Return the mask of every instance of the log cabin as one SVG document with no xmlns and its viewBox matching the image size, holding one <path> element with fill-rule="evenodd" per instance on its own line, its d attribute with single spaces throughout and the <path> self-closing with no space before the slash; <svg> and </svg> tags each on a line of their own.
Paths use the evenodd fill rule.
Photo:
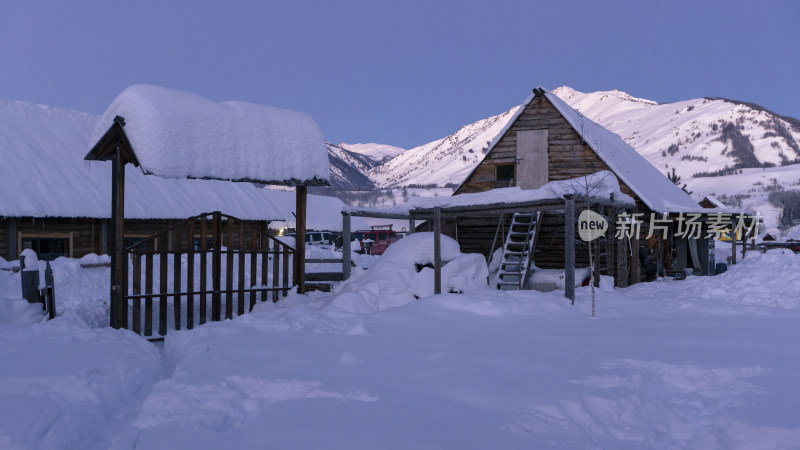
<svg viewBox="0 0 800 450">
<path fill-rule="evenodd" d="M 688 239 L 675 237 L 674 232 L 682 215 L 690 213 L 709 213 L 710 209 L 704 209 L 616 134 L 589 119 L 552 93 L 541 87 L 534 90 L 504 128 L 490 144 L 485 157 L 456 189 L 454 195 L 479 192 L 516 185 L 524 189 L 536 189 L 549 182 L 584 177 L 599 171 L 608 171 L 616 177 L 621 191 L 635 200 L 635 213 L 641 213 L 644 221 L 639 232 L 627 242 L 606 238 L 601 240 L 596 253 L 608 262 L 599 266 L 600 272 L 615 275 L 617 286 L 638 282 L 648 267 L 640 264 L 640 260 L 655 264 L 653 276 L 690 268 L 697 274 L 714 275 L 714 240 L 703 237 L 692 242 Z M 548 211 L 542 216 L 533 258 L 537 268 L 564 268 L 564 211 Z M 498 217 L 491 220 L 486 218 L 463 218 L 445 225 L 445 232 L 458 238 L 463 251 L 488 254 Z M 661 221 L 667 232 L 647 239 L 651 214 Z M 586 267 L 589 262 L 589 247 L 578 240 L 576 265 Z M 612 224 L 618 220 L 612 210 L 597 210 Z M 615 245 L 627 247 L 626 264 L 619 260 L 620 251 L 614 250 Z M 504 232 L 508 232 L 509 220 L 506 216 Z"/>
<path fill-rule="evenodd" d="M 111 175 L 106 163 L 83 160 L 98 115 L 24 102 L 0 101 L 0 256 L 7 260 L 16 260 L 24 248 L 33 248 L 44 261 L 61 256 L 78 258 L 90 253 L 109 253 L 111 237 Z M 126 182 L 125 244 L 129 245 L 186 218 L 205 212 L 222 211 L 250 222 L 277 227 L 294 227 L 295 196 L 293 192 L 271 190 L 257 187 L 250 183 L 228 183 L 216 180 L 170 179 L 144 175 L 140 170 L 128 170 Z M 336 230 L 341 224 L 339 212 L 344 204 L 335 198 L 308 195 L 308 229 Z"/>
</svg>

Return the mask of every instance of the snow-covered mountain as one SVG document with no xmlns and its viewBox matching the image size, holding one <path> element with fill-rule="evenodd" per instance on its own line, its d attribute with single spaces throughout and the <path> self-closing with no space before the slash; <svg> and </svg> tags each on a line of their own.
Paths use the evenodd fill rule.
<svg viewBox="0 0 800 450">
<path fill-rule="evenodd" d="M 800 162 L 800 120 L 780 116 L 758 105 L 723 99 L 702 98 L 663 104 L 633 97 L 621 91 L 603 91 L 591 93 L 582 93 L 568 87 L 562 87 L 553 91 L 574 108 L 619 135 L 663 172 L 674 167 L 679 175 L 688 180 L 693 175 L 733 168 L 767 167 Z"/>
<path fill-rule="evenodd" d="M 752 103 L 716 98 L 702 98 L 663 104 L 635 97 L 618 90 L 583 93 L 568 87 L 561 87 L 552 91 L 573 107 L 591 119 L 618 134 L 662 172 L 667 173 L 674 169 L 698 200 L 704 195 L 713 194 L 741 206 L 758 210 L 768 217 L 769 227 L 777 224 L 777 208 L 767 203 L 766 197 L 771 190 L 798 188 L 800 176 L 800 120 L 779 115 Z M 352 164 L 380 188 L 386 188 L 420 185 L 454 186 L 460 183 L 483 158 L 490 142 L 505 126 L 520 106 L 516 106 L 503 113 L 466 125 L 447 137 L 400 153 L 394 157 L 378 164 Z"/>
<path fill-rule="evenodd" d="M 341 146 L 328 143 L 327 146 L 330 164 L 331 182 L 333 188 L 351 190 L 370 190 L 376 187 L 366 174 L 372 167 L 376 166 L 379 162 L 364 154 L 351 151 Z"/>
<path fill-rule="evenodd" d="M 368 157 L 374 161 L 381 163 L 386 161 L 404 152 L 406 150 L 399 147 L 383 144 L 371 143 L 361 143 L 353 144 L 341 143 L 336 146 L 352 152 L 363 155 Z"/>
<path fill-rule="evenodd" d="M 490 117 L 465 126 L 447 137 L 406 151 L 388 161 L 369 170 L 368 175 L 378 187 L 395 187 L 411 185 L 429 185 L 434 184 L 440 186 L 459 184 L 483 158 L 490 142 L 502 129 L 511 118 L 518 107 L 516 107 L 499 115 Z"/>
<path fill-rule="evenodd" d="M 723 99 L 701 98 L 664 104 L 637 98 L 618 90 L 583 93 L 566 86 L 553 91 L 571 106 L 622 137 L 659 169 L 666 172 L 673 168 L 687 182 L 692 176 L 718 172 L 733 173 L 733 169 L 781 166 L 800 162 L 800 120 L 779 115 L 755 104 Z M 377 187 L 399 187 L 411 184 L 436 185 L 458 184 L 480 162 L 490 142 L 505 126 L 519 106 L 505 112 L 467 125 L 445 138 L 399 153 L 395 157 L 371 167 L 361 164 L 354 166 L 370 177 Z"/>
</svg>

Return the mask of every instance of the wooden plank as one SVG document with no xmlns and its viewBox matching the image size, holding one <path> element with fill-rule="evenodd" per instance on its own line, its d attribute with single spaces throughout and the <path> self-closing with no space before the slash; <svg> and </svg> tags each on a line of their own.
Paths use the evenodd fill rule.
<svg viewBox="0 0 800 450">
<path fill-rule="evenodd" d="M 141 254 L 135 251 L 132 255 L 132 295 L 141 295 Z M 141 299 L 134 299 L 132 307 L 132 329 L 134 333 L 141 334 Z"/>
<path fill-rule="evenodd" d="M 186 313 L 187 317 L 186 324 L 187 329 L 193 329 L 194 325 L 194 272 L 195 262 L 194 239 L 194 220 L 189 221 L 187 235 L 188 233 L 187 266 L 187 304 Z"/>
<path fill-rule="evenodd" d="M 154 276 L 152 243 L 148 243 L 145 248 L 145 293 L 149 295 L 145 299 L 145 329 L 144 336 L 152 336 L 153 332 L 153 298 L 151 294 L 153 293 L 153 280 Z"/>
<path fill-rule="evenodd" d="M 306 282 L 332 281 L 343 281 L 343 274 L 340 272 L 307 272 L 306 275 Z"/>
<path fill-rule="evenodd" d="M 631 248 L 632 254 L 631 265 L 632 271 L 630 283 L 633 284 L 639 283 L 641 280 L 641 261 L 639 257 L 639 248 L 640 246 L 639 233 L 634 232 L 636 233 L 632 233 L 631 240 Z M 638 213 L 638 209 L 634 211 L 634 216 Z"/>
<path fill-rule="evenodd" d="M 200 272 L 199 289 L 202 293 L 199 299 L 199 315 L 198 320 L 199 324 L 203 324 L 206 322 L 207 310 L 207 297 L 206 293 L 207 287 L 207 239 L 208 235 L 207 224 L 207 216 L 204 215 L 201 219 L 200 224 L 200 239 L 199 268 Z"/>
<path fill-rule="evenodd" d="M 162 336 L 166 335 L 167 331 L 167 301 L 168 279 L 168 254 L 166 242 L 166 236 L 162 236 L 164 237 L 159 244 L 160 279 L 159 295 L 159 334 Z"/>
<path fill-rule="evenodd" d="M 238 267 L 237 286 L 241 291 L 245 286 L 244 274 L 245 276 L 245 262 L 244 239 L 244 223 L 242 220 L 239 224 L 239 237 L 238 260 Z M 245 310 L 244 309 L 245 296 L 243 292 L 239 292 L 237 296 L 237 315 L 243 315 Z"/>
<path fill-rule="evenodd" d="M 257 233 L 255 229 L 251 229 L 251 246 L 252 248 L 250 252 L 250 287 L 258 286 L 257 273 L 258 250 L 257 245 Z M 257 301 L 257 294 L 255 290 L 253 290 L 250 295 L 250 301 L 249 312 L 253 309 Z"/>
<path fill-rule="evenodd" d="M 292 255 L 291 251 L 284 248 L 282 251 L 283 257 L 283 263 L 282 288 L 284 288 L 283 294 L 284 298 L 288 293 L 288 289 L 290 286 L 289 282 L 290 278 L 289 275 L 289 271 L 291 266 L 290 255 Z M 294 255 L 296 258 L 296 253 Z"/>
<path fill-rule="evenodd" d="M 300 295 L 305 293 L 305 244 L 307 200 L 307 186 L 303 185 L 296 186 L 296 249 L 294 269 L 294 280 L 297 287 L 297 291 Z"/>
<path fill-rule="evenodd" d="M 548 134 L 548 130 L 538 130 L 522 131 L 517 134 L 517 176 L 516 185 L 524 189 L 534 189 L 540 187 L 548 182 L 548 145 L 547 140 Z"/>
<path fill-rule="evenodd" d="M 571 194 L 565 195 L 565 220 L 566 224 L 565 243 L 565 297 L 571 300 L 573 306 L 575 302 L 575 210 L 575 202 Z"/>
<path fill-rule="evenodd" d="M 441 272 L 442 268 L 441 251 L 441 207 L 434 207 L 434 217 L 433 221 L 434 229 L 434 294 L 441 294 L 442 285 Z"/>
<path fill-rule="evenodd" d="M 212 287 L 213 291 L 212 298 L 212 321 L 219 321 L 221 318 L 221 246 L 222 242 L 221 235 L 221 217 L 219 212 L 214 212 L 213 221 L 213 237 L 212 260 Z"/>
<path fill-rule="evenodd" d="M 280 267 L 279 244 L 276 238 L 273 242 L 272 264 L 273 272 L 273 277 L 272 287 L 275 288 L 279 287 Z M 277 302 L 279 293 L 276 289 L 273 293 L 273 302 Z"/>
<path fill-rule="evenodd" d="M 225 285 L 226 289 L 225 314 L 225 319 L 232 319 L 233 315 L 233 294 L 232 290 L 234 286 L 233 281 L 234 252 L 233 247 L 234 242 L 233 239 L 234 234 L 233 225 L 233 221 L 229 218 L 226 222 L 226 234 L 227 239 L 226 260 L 226 269 L 225 274 L 226 280 Z"/>
<path fill-rule="evenodd" d="M 129 294 L 128 264 L 129 258 L 129 253 L 124 247 L 122 250 L 122 259 L 124 262 L 124 270 L 121 279 L 121 291 L 120 293 L 122 322 L 121 327 L 126 329 L 129 327 L 128 318 L 128 303 L 125 296 Z"/>
<path fill-rule="evenodd" d="M 342 218 L 343 227 L 342 238 L 342 252 L 343 256 L 342 261 L 342 274 L 344 280 L 349 279 L 351 271 L 351 216 L 347 213 L 343 213 Z"/>
<path fill-rule="evenodd" d="M 173 254 L 173 292 L 176 294 L 173 298 L 173 306 L 174 324 L 175 330 L 181 330 L 181 300 L 182 296 L 180 294 L 182 285 L 181 280 L 181 234 L 180 232 L 181 226 L 177 226 L 172 232 L 173 240 L 173 246 L 175 250 Z"/>
</svg>

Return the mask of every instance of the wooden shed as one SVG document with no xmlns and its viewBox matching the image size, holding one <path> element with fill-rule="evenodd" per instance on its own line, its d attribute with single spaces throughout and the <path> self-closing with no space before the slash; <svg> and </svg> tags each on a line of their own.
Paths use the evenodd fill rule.
<svg viewBox="0 0 800 450">
<path fill-rule="evenodd" d="M 641 214 L 642 225 L 639 232 L 623 245 L 628 248 L 626 276 L 617 275 L 617 285 L 639 282 L 641 261 L 655 261 L 657 274 L 691 267 L 703 275 L 714 274 L 713 240 L 702 237 L 693 243 L 674 236 L 677 220 L 685 213 L 708 213 L 712 210 L 704 209 L 617 135 L 584 116 L 555 95 L 540 87 L 535 90 L 491 143 L 485 157 L 455 191 L 454 195 L 486 191 L 515 185 L 523 189 L 535 189 L 549 182 L 583 177 L 603 170 L 616 176 L 621 192 L 634 198 L 636 206 L 632 214 Z M 544 212 L 538 232 L 538 242 L 533 258 L 537 266 L 543 268 L 564 268 L 564 218 L 563 211 Z M 488 253 L 497 220 L 464 218 L 444 225 L 445 232 L 458 236 L 463 251 Z M 667 231 L 647 239 L 650 217 L 655 217 Z M 577 266 L 586 266 L 589 261 L 589 247 L 578 242 Z M 606 215 L 606 219 L 614 223 L 619 218 Z M 600 248 L 607 248 L 612 242 L 601 242 Z M 511 225 L 506 216 L 505 231 Z"/>
<path fill-rule="evenodd" d="M 205 296 L 210 293 L 212 321 L 221 319 L 223 285 L 225 292 L 225 318 L 233 317 L 234 293 L 238 297 L 237 314 L 245 313 L 245 296 L 250 297 L 250 307 L 254 306 L 258 293 L 264 301 L 269 291 L 286 293 L 288 289 L 289 257 L 293 256 L 293 283 L 302 294 L 305 287 L 305 243 L 307 187 L 329 185 L 329 163 L 324 139 L 316 122 L 306 113 L 240 102 L 217 103 L 193 94 L 151 85 L 134 85 L 122 92 L 99 119 L 92 137 L 93 144 L 85 160 L 112 161 L 111 204 L 112 215 L 111 326 L 119 328 L 131 324 L 134 331 L 141 332 L 141 303 L 144 299 L 144 335 L 152 334 L 153 300 L 159 300 L 159 335 L 167 331 L 168 301 L 172 302 L 175 329 L 180 329 L 183 317 L 190 328 L 195 322 L 195 302 L 199 300 L 199 322 L 203 323 L 206 312 Z M 237 218 L 218 211 L 190 218 L 133 246 L 124 245 L 126 164 L 140 168 L 145 174 L 178 179 L 201 179 L 294 186 L 296 191 L 296 250 L 268 235 L 263 227 L 248 228 Z M 153 261 L 159 259 L 161 274 L 159 296 L 153 293 Z M 206 257 L 211 257 L 211 287 L 206 286 Z M 141 260 L 146 260 L 145 294 L 138 292 L 142 285 Z M 180 266 L 185 251 L 189 258 L 185 280 Z M 278 285 L 278 260 L 283 260 L 283 283 Z M 274 266 L 273 287 L 269 288 L 268 264 Z M 174 274 L 172 287 L 168 285 L 170 258 Z M 251 273 L 247 286 L 245 270 L 248 261 Z M 194 252 L 199 251 L 200 255 L 196 273 Z M 224 275 L 222 269 L 223 252 L 227 262 Z M 199 273 L 199 287 L 191 274 Z M 259 264 L 262 269 L 260 281 L 256 270 Z M 132 274 L 129 278 L 129 262 L 132 258 Z M 238 260 L 238 275 L 233 271 Z"/>
</svg>

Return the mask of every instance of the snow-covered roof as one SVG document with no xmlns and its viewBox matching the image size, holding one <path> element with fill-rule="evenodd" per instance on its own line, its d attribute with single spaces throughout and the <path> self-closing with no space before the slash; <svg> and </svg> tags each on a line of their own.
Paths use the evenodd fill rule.
<svg viewBox="0 0 800 450">
<path fill-rule="evenodd" d="M 596 153 L 629 188 L 651 209 L 656 212 L 686 212 L 703 210 L 695 201 L 678 186 L 672 182 L 619 136 L 588 118 L 568 105 L 555 94 L 543 90 L 545 96 Z"/>
<path fill-rule="evenodd" d="M 70 217 L 109 218 L 111 214 L 111 169 L 108 163 L 83 160 L 86 146 L 97 120 L 96 115 L 22 102 L 0 102 L 0 211 L 0 217 Z M 129 166 L 126 172 L 126 217 L 134 219 L 178 219 L 216 210 L 247 220 L 283 220 L 291 216 L 291 211 L 280 200 L 277 206 L 273 201 L 277 196 L 275 191 L 259 188 L 250 183 L 234 183 L 212 180 L 170 179 L 144 175 L 140 170 Z M 313 206 L 328 199 L 315 200 L 309 195 L 308 227 L 329 220 Z M 333 214 L 341 221 L 340 213 Z M 285 193 L 293 197 L 295 193 Z"/>
<path fill-rule="evenodd" d="M 538 188 L 524 190 L 518 187 L 500 188 L 477 193 L 468 193 L 445 197 L 414 197 L 404 204 L 389 208 L 372 211 L 389 215 L 407 215 L 416 210 L 429 210 L 435 207 L 446 209 L 489 207 L 495 207 L 501 205 L 520 205 L 550 202 L 563 202 L 564 196 L 568 194 L 574 195 L 578 198 L 586 198 L 587 189 L 590 201 L 603 202 L 610 202 L 610 195 L 614 193 L 614 204 L 619 206 L 634 207 L 635 203 L 633 198 L 621 192 L 616 178 L 610 171 L 600 171 L 586 176 L 568 180 L 552 181 Z M 367 215 L 369 210 L 349 208 L 350 213 Z"/>
<path fill-rule="evenodd" d="M 118 95 L 94 126 L 89 145 L 94 147 L 112 126 L 116 116 L 124 118 L 124 130 L 143 172 L 168 178 L 186 178 L 213 179 L 295 185 L 301 184 L 322 185 L 329 184 L 329 166 L 327 148 L 320 128 L 311 116 L 302 112 L 235 101 L 218 103 L 194 94 L 152 85 L 133 85 Z"/>
<path fill-rule="evenodd" d="M 535 89 L 545 96 L 603 161 L 648 207 L 657 212 L 706 212 L 683 191 L 650 163 L 619 136 L 588 118 L 568 105 L 556 95 L 540 87 Z M 536 96 L 534 91 L 515 112 L 505 126 L 490 143 L 488 153 L 492 151 Z"/>
<path fill-rule="evenodd" d="M 717 208 L 727 208 L 727 205 L 726 205 L 721 201 L 719 199 L 712 195 L 708 194 L 703 197 L 698 203 L 699 204 L 703 202 L 704 201 L 706 201 L 714 207 Z"/>
</svg>

